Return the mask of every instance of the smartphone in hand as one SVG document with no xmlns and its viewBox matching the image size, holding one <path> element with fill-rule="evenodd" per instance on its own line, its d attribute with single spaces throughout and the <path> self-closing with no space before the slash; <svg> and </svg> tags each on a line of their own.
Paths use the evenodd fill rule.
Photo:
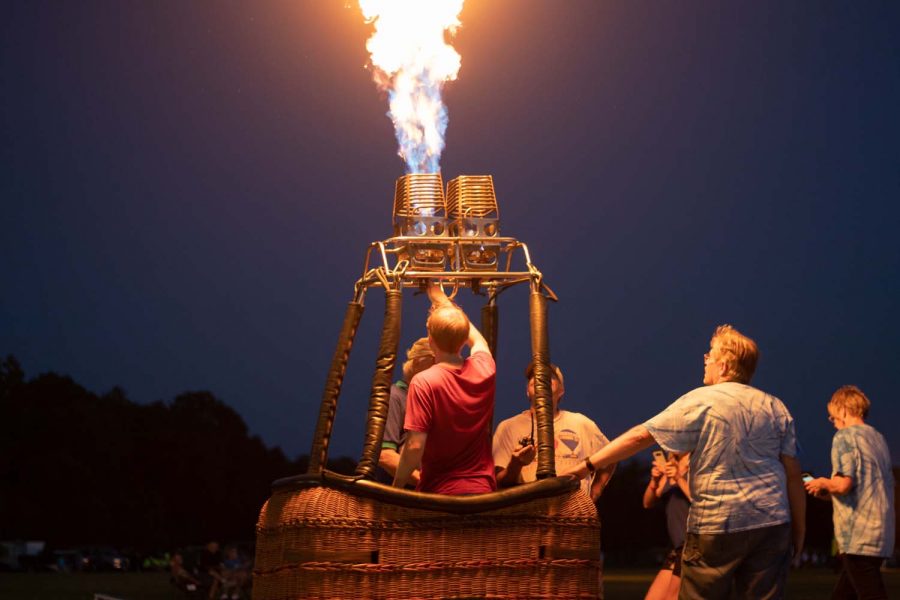
<svg viewBox="0 0 900 600">
<path fill-rule="evenodd" d="M 664 452 L 660 450 L 656 450 L 652 452 L 653 461 L 657 466 L 658 468 L 662 469 L 665 465 L 667 461 Z"/>
</svg>

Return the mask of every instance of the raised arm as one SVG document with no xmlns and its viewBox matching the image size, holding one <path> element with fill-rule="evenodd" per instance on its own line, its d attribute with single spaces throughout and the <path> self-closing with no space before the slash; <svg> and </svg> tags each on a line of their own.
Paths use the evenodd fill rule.
<svg viewBox="0 0 900 600">
<path fill-rule="evenodd" d="M 470 354 L 477 352 L 486 352 L 490 355 L 490 348 L 486 340 L 477 328 L 476 328 L 469 319 L 469 334 L 466 342 L 470 349 Z M 447 297 L 440 283 L 435 281 L 430 283 L 427 287 L 426 290 L 433 309 L 448 305 L 452 306 L 453 302 Z"/>
</svg>

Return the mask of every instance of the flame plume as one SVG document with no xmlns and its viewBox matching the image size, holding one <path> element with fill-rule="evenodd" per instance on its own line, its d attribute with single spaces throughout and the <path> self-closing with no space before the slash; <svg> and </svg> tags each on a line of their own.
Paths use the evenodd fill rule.
<svg viewBox="0 0 900 600">
<path fill-rule="evenodd" d="M 461 24 L 458 17 L 465 0 L 358 0 L 366 21 L 374 24 L 375 31 L 366 44 L 373 67 L 373 77 L 377 85 L 388 92 L 390 109 L 388 115 L 392 120 L 399 145 L 398 153 L 406 163 L 408 173 L 437 173 L 448 120 L 447 110 L 441 99 L 441 90 L 446 81 L 455 80 L 460 66 L 460 56 L 445 40 L 445 31 L 453 35 Z"/>
</svg>

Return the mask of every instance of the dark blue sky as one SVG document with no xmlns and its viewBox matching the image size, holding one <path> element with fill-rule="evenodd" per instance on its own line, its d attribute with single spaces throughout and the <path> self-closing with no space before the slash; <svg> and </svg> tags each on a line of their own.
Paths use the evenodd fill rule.
<svg viewBox="0 0 900 600">
<path fill-rule="evenodd" d="M 562 302 L 550 307 L 551 353 L 567 374 L 566 407 L 590 415 L 610 437 L 651 416 L 702 380 L 702 356 L 715 325 L 731 322 L 757 340 L 763 353 L 754 383 L 784 399 L 799 424 L 805 466 L 826 470 L 831 433 L 824 404 L 838 385 L 857 383 L 874 401 L 870 421 L 887 435 L 896 461 L 900 456 L 900 438 L 889 424 L 900 420 L 900 275 L 900 111 L 900 4 L 893 2 L 840 3 L 467 0 L 455 46 L 463 57 L 459 79 L 444 90 L 450 117 L 442 168 L 446 181 L 460 174 L 493 174 L 500 204 L 502 233 L 522 239 Z M 208 389 L 241 413 L 254 433 L 294 455 L 308 451 L 333 345 L 368 243 L 390 236 L 393 181 L 403 173 L 384 98 L 365 71 L 367 27 L 355 5 L 339 0 L 280 2 L 0 2 L 0 122 L 2 226 L 0 249 L 0 354 L 16 354 L 29 376 L 54 369 L 100 393 L 120 384 L 134 401 L 168 400 L 185 390 Z M 372 290 L 340 403 L 331 454 L 358 455 L 384 300 Z M 529 358 L 525 287 L 502 295 L 497 418 L 504 418 L 525 407 L 523 368 Z M 404 348 L 422 332 L 426 301 L 407 293 L 404 314 Z"/>
</svg>

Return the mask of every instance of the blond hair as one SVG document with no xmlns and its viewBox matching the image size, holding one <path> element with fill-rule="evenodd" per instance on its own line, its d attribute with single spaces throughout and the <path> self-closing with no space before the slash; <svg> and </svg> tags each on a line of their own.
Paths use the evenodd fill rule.
<svg viewBox="0 0 900 600">
<path fill-rule="evenodd" d="M 434 363 L 434 355 L 426 336 L 415 341 L 411 347 L 406 351 L 407 359 L 402 366 L 403 377 L 405 381 L 409 382 L 415 374 Z"/>
<path fill-rule="evenodd" d="M 714 357 L 726 363 L 726 371 L 725 376 L 728 380 L 746 384 L 750 382 L 755 371 L 759 354 L 758 347 L 754 340 L 744 335 L 730 325 L 726 324 L 717 327 L 711 339 L 711 347 L 718 350 L 719 356 Z"/>
<path fill-rule="evenodd" d="M 869 399 L 857 386 L 851 385 L 845 385 L 836 390 L 829 401 L 828 406 L 835 410 L 839 409 L 844 410 L 846 414 L 863 419 L 867 417 L 871 404 Z"/>
<path fill-rule="evenodd" d="M 459 307 L 451 304 L 445 304 L 434 309 L 427 320 L 426 326 L 430 337 L 437 348 L 446 353 L 458 353 L 464 344 L 468 340 L 470 327 L 469 319 Z"/>
</svg>

